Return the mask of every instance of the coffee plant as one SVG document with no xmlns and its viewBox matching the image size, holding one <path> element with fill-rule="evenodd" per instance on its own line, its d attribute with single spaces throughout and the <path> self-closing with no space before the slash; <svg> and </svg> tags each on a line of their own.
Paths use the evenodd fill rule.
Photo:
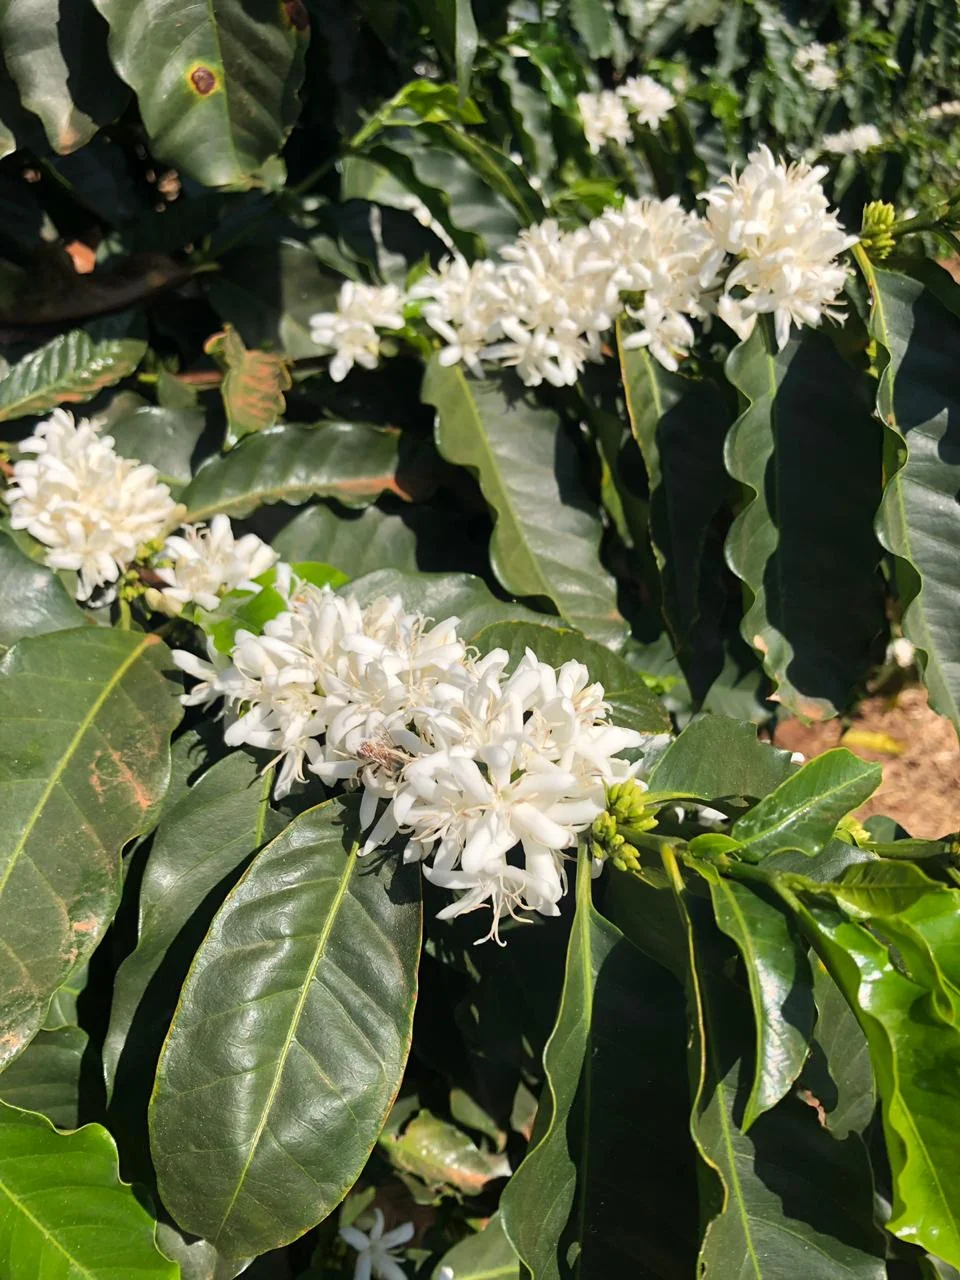
<svg viewBox="0 0 960 1280">
<path fill-rule="evenodd" d="M 960 36 L 955 0 L 502 3 L 497 0 L 210 0 L 7 0 L 0 4 L 0 790 L 0 1275 L 6 1280 L 229 1280 L 234 1277 L 472 1280 L 942 1280 L 960 1275 L 960 849 L 857 814 L 882 772 L 841 747 L 807 761 L 770 743 L 780 714 L 818 721 L 848 713 L 896 652 L 914 664 L 934 709 L 960 729 L 960 290 L 949 271 L 960 251 L 956 81 Z"/>
</svg>

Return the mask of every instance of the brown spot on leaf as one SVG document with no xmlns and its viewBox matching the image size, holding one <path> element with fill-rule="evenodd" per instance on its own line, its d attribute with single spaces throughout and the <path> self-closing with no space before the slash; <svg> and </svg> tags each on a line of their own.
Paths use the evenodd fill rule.
<svg viewBox="0 0 960 1280">
<path fill-rule="evenodd" d="M 188 74 L 190 83 L 197 93 L 203 96 L 209 95 L 218 85 L 217 75 L 208 67 L 204 65 L 198 65 Z"/>
<path fill-rule="evenodd" d="M 129 790 L 132 800 L 141 811 L 145 812 L 152 806 L 153 798 L 133 772 L 120 752 L 111 747 L 108 747 L 109 754 L 116 768 L 119 782 Z"/>
<path fill-rule="evenodd" d="M 288 24 L 300 33 L 309 30 L 309 17 L 303 0 L 282 0 L 281 10 Z"/>
<path fill-rule="evenodd" d="M 105 794 L 105 787 L 98 766 L 101 755 L 98 751 L 91 762 L 89 779 L 91 787 L 99 801 L 103 801 Z"/>
<path fill-rule="evenodd" d="M 97 931 L 99 921 L 95 918 L 91 917 L 73 922 L 72 927 L 74 932 L 82 934 L 91 934 Z"/>
<path fill-rule="evenodd" d="M 821 1126 L 827 1128 L 827 1117 L 825 1109 L 820 1100 L 808 1089 L 799 1089 L 798 1094 L 801 1100 L 816 1111 L 818 1120 Z"/>
</svg>

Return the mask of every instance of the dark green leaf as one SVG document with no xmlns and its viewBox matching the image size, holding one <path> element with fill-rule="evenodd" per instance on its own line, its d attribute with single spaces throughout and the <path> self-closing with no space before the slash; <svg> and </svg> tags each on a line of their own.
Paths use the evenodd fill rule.
<svg viewBox="0 0 960 1280">
<path fill-rule="evenodd" d="M 866 800 L 878 787 L 882 778 L 882 766 L 863 761 L 844 748 L 836 748 L 806 763 L 735 824 L 730 833 L 745 845 L 740 855 L 747 860 L 758 862 L 769 855 L 785 849 L 797 849 L 811 857 L 821 853 L 833 836 L 839 821 Z"/>
<path fill-rule="evenodd" d="M 297 515 L 271 543 L 284 560 L 322 560 L 333 565 L 350 578 L 356 578 L 376 570 L 388 569 L 410 574 L 417 569 L 417 535 L 402 515 L 387 513 L 374 506 L 358 511 L 341 514 L 323 502 L 311 506 Z"/>
<path fill-rule="evenodd" d="M 570 0 L 569 8 L 570 18 L 584 44 L 591 59 L 608 58 L 614 50 L 614 21 L 611 8 L 602 0 Z"/>
<path fill-rule="evenodd" d="M 80 1087 L 83 1057 L 88 1044 L 88 1034 L 78 1026 L 68 1025 L 49 1030 L 41 1030 L 18 1058 L 7 1066 L 0 1076 L 0 1098 L 5 1104 L 44 1114 L 60 1129 L 76 1129 L 81 1122 L 80 1107 Z"/>
<path fill-rule="evenodd" d="M 37 563 L 24 554 L 7 534 L 0 532 L 0 648 L 6 649 L 22 638 L 77 627 L 86 623 L 86 616 L 70 596 L 57 575 L 51 570 Z"/>
<path fill-rule="evenodd" d="M 148 829 L 169 777 L 169 736 L 181 717 L 176 686 L 162 674 L 172 668 L 169 650 L 154 636 L 92 627 L 24 639 L 11 649 L 0 666 L 0 719 L 4 726 L 0 751 L 0 778 L 4 815 L 0 871 L 0 938 L 6 955 L 0 985 L 0 1065 L 18 1054 L 41 1025 L 51 995 L 77 964 L 92 952 L 114 912 L 120 894 L 120 851 L 127 839 Z"/>
<path fill-rule="evenodd" d="M 0 5 L 0 43 L 6 68 L 17 87 L 22 105 L 41 119 L 50 145 L 59 154 L 70 153 L 90 140 L 99 127 L 112 121 L 121 113 L 129 93 L 113 72 L 106 51 L 106 27 L 89 0 L 73 0 L 63 5 L 60 0 L 4 0 Z"/>
<path fill-rule="evenodd" d="M 889 357 L 878 387 L 878 413 L 885 427 L 887 485 L 878 517 L 878 533 L 885 548 L 897 557 L 897 579 L 903 607 L 903 632 L 917 647 L 932 706 L 960 728 L 960 639 L 954 621 L 960 602 L 957 550 L 960 546 L 960 461 L 957 456 L 956 420 L 960 402 L 955 382 L 955 348 L 960 335 L 960 319 L 917 281 L 879 269 L 871 282 L 873 305 L 870 321 L 871 333 Z"/>
<path fill-rule="evenodd" d="M 480 381 L 467 377 L 459 366 L 444 368 L 435 357 L 426 370 L 422 398 L 437 409 L 436 443 L 446 460 L 473 469 L 496 520 L 490 551 L 492 567 L 503 586 L 516 596 L 542 598 L 590 638 L 615 646 L 624 640 L 627 627 L 616 606 L 616 585 L 599 560 L 601 525 L 580 485 L 577 452 L 554 412 L 534 406 L 517 381 L 496 375 Z"/>
<path fill-rule="evenodd" d="M 191 458 L 204 427 L 204 416 L 201 411 L 190 409 L 174 409 L 142 404 L 110 421 L 108 425 L 109 434 L 114 438 L 117 451 L 122 456 L 152 465 L 156 468 L 162 481 L 170 486 L 175 494 L 191 481 Z"/>
<path fill-rule="evenodd" d="M 876 1090 L 866 1037 L 839 988 L 818 958 L 813 957 L 814 991 L 817 1017 L 812 1054 L 800 1077 L 801 1095 L 809 1104 L 822 1107 L 822 1123 L 840 1141 L 852 1134 L 863 1134 L 872 1119 L 876 1105 Z"/>
<path fill-rule="evenodd" d="M 693 1274 L 694 1200 L 691 1153 L 679 1134 L 687 1099 L 679 1058 L 682 1008 L 676 983 L 639 953 L 591 904 L 590 859 L 581 853 L 577 877 L 577 910 L 570 938 L 561 1008 L 543 1059 L 547 1077 L 532 1147 L 500 1199 L 506 1235 L 538 1280 L 558 1280 L 563 1277 L 626 1276 L 640 1280 Z M 635 1102 L 648 1097 L 651 1107 L 610 1105 L 624 1090 L 626 1080 Z"/>
<path fill-rule="evenodd" d="M 151 1109 L 151 1147 L 162 1199 L 182 1227 L 206 1238 L 228 1257 L 260 1253 L 296 1238 L 332 1211 L 362 1170 L 399 1086 L 410 1045 L 420 933 L 418 869 L 357 859 L 354 821 L 335 800 L 300 816 L 255 861 L 220 909 L 190 971 L 161 1057 Z"/>
<path fill-rule="evenodd" d="M 60 335 L 23 358 L 0 379 L 0 422 L 42 412 L 61 404 L 81 403 L 91 399 L 103 388 L 114 384 L 135 371 L 146 351 L 146 342 L 132 337 L 98 337 L 84 329 L 76 329 Z"/>
<path fill-rule="evenodd" d="M 728 562 L 749 589 L 749 605 L 741 625 L 743 636 L 759 654 L 784 706 L 816 720 L 833 714 L 848 703 L 854 686 L 866 675 L 872 641 L 884 623 L 876 568 L 880 556 L 871 525 L 880 499 L 880 431 L 863 402 L 860 383 L 825 337 L 807 330 L 778 354 L 770 354 L 765 326 L 759 323 L 750 338 L 735 349 L 727 363 L 728 378 L 750 402 L 727 436 L 726 462 L 729 472 L 747 488 L 746 502 L 727 539 Z"/>
<path fill-rule="evenodd" d="M 137 1200 L 131 1188 L 119 1181 L 117 1152 L 109 1133 L 99 1125 L 88 1125 L 72 1134 L 59 1134 L 45 1117 L 0 1104 L 0 1247 L 8 1280 L 36 1280 L 41 1277 L 135 1277 L 177 1280 L 178 1268 L 158 1252 L 154 1238 L 155 1223 Z"/>
<path fill-rule="evenodd" d="M 116 70 L 135 91 L 153 152 L 208 186 L 250 186 L 262 165 L 280 150 L 299 112 L 298 94 L 310 24 L 304 6 L 294 0 L 228 0 L 185 8 L 159 0 L 93 0 L 110 26 L 109 50 Z"/>
<path fill-rule="evenodd" d="M 432 1273 L 432 1280 L 448 1280 L 451 1271 L 456 1280 L 520 1280 L 519 1265 L 516 1255 L 504 1232 L 499 1212 L 492 1217 L 483 1230 L 463 1240 L 446 1253 Z"/>
<path fill-rule="evenodd" d="M 471 637 L 469 642 L 485 653 L 495 648 L 507 649 L 513 667 L 530 647 L 541 661 L 557 667 L 570 660 L 584 664 L 589 670 L 591 679 L 604 684 L 604 701 L 610 703 L 612 723 L 644 733 L 669 732 L 670 722 L 658 698 L 650 691 L 637 672 L 615 653 L 576 632 L 521 622 L 504 622 L 485 628 Z"/>
<path fill-rule="evenodd" d="M 775 898 L 772 902 L 746 885 L 725 879 L 707 865 L 700 872 L 707 880 L 717 925 L 736 943 L 746 970 L 754 1019 L 755 1041 L 753 1081 L 744 1105 L 742 1128 L 745 1133 L 759 1116 L 769 1110 L 789 1092 L 800 1073 L 808 1053 L 815 1017 L 811 971 L 805 948 L 789 916 Z"/>
<path fill-rule="evenodd" d="M 735 796 L 762 797 L 782 783 L 791 772 L 790 753 L 759 742 L 753 724 L 720 716 L 704 715 L 693 720 L 663 755 L 648 779 L 651 790 L 677 792 L 711 800 Z"/>
<path fill-rule="evenodd" d="M 212 458 L 197 474 L 181 495 L 190 522 L 204 520 L 221 511 L 233 517 L 247 515 L 263 503 L 283 502 L 297 506 L 313 496 L 335 497 L 347 506 L 365 506 L 386 490 L 406 497 L 397 482 L 398 446 L 396 434 L 363 424 L 328 421 L 315 427 L 286 426 L 252 436 L 225 456 Z"/>
</svg>

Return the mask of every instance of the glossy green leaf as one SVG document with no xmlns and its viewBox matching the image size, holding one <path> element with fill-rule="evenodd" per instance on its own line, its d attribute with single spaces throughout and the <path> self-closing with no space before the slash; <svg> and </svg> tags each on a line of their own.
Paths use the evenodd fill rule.
<svg viewBox="0 0 960 1280">
<path fill-rule="evenodd" d="M 886 1280 L 883 1239 L 873 1223 L 873 1185 L 863 1146 L 837 1142 L 819 1123 L 815 1109 L 792 1097 L 756 1118 L 748 1136 L 742 1129 L 745 1101 L 744 1048 L 749 1044 L 748 1009 L 740 991 L 725 977 L 727 949 L 702 903 L 686 893 L 677 881 L 677 905 L 688 935 L 691 1076 L 694 1098 L 691 1120 L 692 1136 L 709 1171 L 702 1183 L 701 1212 L 709 1222 L 700 1252 L 698 1276 L 705 1280 L 781 1280 L 800 1275 L 806 1280 Z"/>
<path fill-rule="evenodd" d="M 488 627 L 473 635 L 469 641 L 484 653 L 496 648 L 506 649 L 511 659 L 511 668 L 522 658 L 527 648 L 531 648 L 540 660 L 558 668 L 567 661 L 578 661 L 588 668 L 591 680 L 598 681 L 604 686 L 604 700 L 611 706 L 610 718 L 613 723 L 645 733 L 669 732 L 670 722 L 658 698 L 649 689 L 634 669 L 615 653 L 578 633 L 560 628 L 548 628 L 529 623 L 505 622 Z"/>
<path fill-rule="evenodd" d="M 335 800 L 300 816 L 258 856 L 221 907 L 189 973 L 160 1061 L 150 1115 L 151 1149 L 163 1201 L 183 1228 L 206 1238 L 228 1257 L 260 1253 L 296 1238 L 332 1211 L 362 1170 L 399 1086 L 410 1045 L 420 937 L 418 868 L 399 865 L 392 859 L 357 859 L 355 819 Z"/>
<path fill-rule="evenodd" d="M 77 627 L 86 623 L 86 616 L 69 594 L 57 574 L 26 556 L 6 533 L 0 533 L 0 648 L 7 649 L 22 638 Z"/>
<path fill-rule="evenodd" d="M 304 5 L 294 0 L 212 0 L 186 9 L 174 0 L 93 0 L 110 26 L 109 47 L 115 69 L 135 91 L 153 152 L 208 186 L 249 186 L 263 164 L 280 150 L 299 113 L 298 93 L 303 74 L 303 61 L 310 25 Z"/>
<path fill-rule="evenodd" d="M 614 21 L 611 9 L 601 0 L 571 0 L 569 7 L 570 19 L 583 42 L 591 59 L 609 58 L 614 49 Z"/>
<path fill-rule="evenodd" d="M 23 1053 L 0 1073 L 0 1100 L 9 1105 L 44 1114 L 60 1129 L 76 1129 L 81 1122 L 80 1090 L 84 1055 L 88 1045 L 88 1034 L 78 1026 L 67 1025 L 48 1030 L 40 1030 Z"/>
<path fill-rule="evenodd" d="M 247 515 L 264 503 L 284 502 L 296 506 L 314 496 L 334 497 L 347 506 L 365 506 L 385 491 L 405 496 L 397 482 L 398 444 L 396 434 L 362 424 L 329 421 L 316 427 L 286 426 L 251 436 L 225 456 L 209 459 L 181 495 L 189 521 L 205 520 L 219 511 L 234 517 Z"/>
<path fill-rule="evenodd" d="M 916 280 L 879 269 L 871 273 L 872 308 L 869 329 L 888 358 L 880 380 L 877 409 L 884 425 L 887 483 L 878 517 L 878 534 L 885 548 L 896 556 L 898 589 L 904 606 L 903 633 L 916 645 L 932 706 L 960 728 L 960 641 L 954 621 L 960 602 L 957 549 L 960 545 L 960 467 L 953 440 L 960 399 L 955 382 L 955 349 L 960 333 L 960 319 Z"/>
<path fill-rule="evenodd" d="M 429 26 L 430 32 L 443 58 L 455 72 L 461 101 L 469 91 L 474 58 L 478 47 L 478 32 L 472 9 L 471 0 L 417 0 L 417 6 Z"/>
<path fill-rule="evenodd" d="M 0 972 L 0 1065 L 18 1054 L 41 1025 L 50 997 L 73 968 L 93 951 L 114 912 L 120 893 L 120 850 L 127 840 L 148 828 L 169 779 L 169 735 L 180 719 L 179 688 L 163 675 L 172 668 L 170 653 L 157 636 L 92 627 L 24 639 L 11 649 L 0 665 L 0 720 L 4 727 L 0 749 L 0 789 L 4 819 L 0 848 L 0 937 L 6 958 Z"/>
<path fill-rule="evenodd" d="M 750 338 L 735 348 L 726 365 L 729 379 L 748 401 L 748 407 L 729 431 L 725 461 L 730 474 L 745 486 L 746 500 L 727 538 L 727 561 L 750 591 L 741 629 L 744 637 L 759 654 L 784 706 L 818 720 L 844 707 L 868 668 L 871 644 L 884 623 L 877 570 L 880 553 L 871 527 L 880 498 L 880 431 L 864 405 L 860 382 L 824 336 L 806 330 L 777 354 L 770 353 L 765 325 L 759 323 Z"/>
<path fill-rule="evenodd" d="M 80 0 L 64 5 L 58 0 L 4 0 L 0 5 L 0 45 L 7 70 L 15 83 L 23 106 L 41 119 L 51 148 L 59 154 L 71 153 L 91 139 L 98 128 L 113 121 L 121 113 L 129 93 L 112 70 L 106 51 L 106 27 L 89 0 Z"/>
<path fill-rule="evenodd" d="M 432 1274 L 431 1280 L 450 1280 L 451 1272 L 455 1280 L 520 1280 L 519 1261 L 503 1229 L 499 1213 L 492 1217 L 483 1230 L 465 1239 L 446 1252 Z"/>
<path fill-rule="evenodd" d="M 724 878 L 707 865 L 700 872 L 706 879 L 718 927 L 736 943 L 746 971 L 754 1019 L 755 1046 L 752 1084 L 744 1105 L 741 1127 L 745 1133 L 759 1116 L 774 1106 L 791 1090 L 807 1059 L 816 1013 L 813 996 L 812 976 L 806 950 L 790 918 L 782 905 L 755 892 L 752 887 Z"/>
<path fill-rule="evenodd" d="M 153 405 L 141 404 L 109 420 L 108 431 L 114 439 L 116 449 L 122 456 L 153 465 L 157 470 L 161 480 L 177 493 L 190 482 L 192 475 L 191 460 L 204 426 L 204 414 L 197 409 L 172 409 Z"/>
<path fill-rule="evenodd" d="M 836 748 L 806 763 L 736 823 L 730 833 L 745 845 L 740 856 L 749 861 L 758 861 L 783 849 L 797 849 L 812 857 L 821 853 L 833 836 L 839 821 L 868 799 L 881 783 L 883 767 L 863 761 L 844 748 Z"/>
<path fill-rule="evenodd" d="M 177 802 L 164 810 L 159 828 L 154 837 L 141 882 L 136 946 L 120 965 L 114 980 L 109 1026 L 103 1049 L 105 1075 L 112 1098 L 112 1114 L 123 1113 L 125 1126 L 144 1125 L 149 1091 L 159 1053 L 191 961 L 224 897 L 253 853 L 282 829 L 283 820 L 269 805 L 272 770 L 260 778 L 255 760 L 237 751 L 211 767 Z"/>
<path fill-rule="evenodd" d="M 437 409 L 436 437 L 439 450 L 447 460 L 474 470 L 496 521 L 490 548 L 491 564 L 502 585 L 515 596 L 543 599 L 590 638 L 615 646 L 625 639 L 626 625 L 617 608 L 615 583 L 598 558 L 601 526 L 581 488 L 576 450 L 555 413 L 535 406 L 516 381 L 496 375 L 480 381 L 467 377 L 459 366 L 444 368 L 435 356 L 427 368 L 421 397 Z"/>
<path fill-rule="evenodd" d="M 812 956 L 817 1018 L 811 1056 L 799 1080 L 800 1095 L 808 1104 L 817 1106 L 824 1126 L 840 1141 L 852 1134 L 863 1134 L 873 1117 L 876 1105 L 876 1090 L 867 1040 L 855 1016 L 839 988 L 818 957 Z"/>
<path fill-rule="evenodd" d="M 784 781 L 792 770 L 789 752 L 774 748 L 757 740 L 755 726 L 747 722 L 711 715 L 703 715 L 693 720 L 661 757 L 648 779 L 650 790 L 688 794 L 704 800 L 715 800 L 732 796 L 764 797 Z"/>
<path fill-rule="evenodd" d="M 663 614 L 685 673 L 701 697 L 718 672 L 717 664 L 722 658 L 718 643 L 710 635 L 717 622 L 710 601 L 704 598 L 703 574 L 708 571 L 709 547 L 716 562 L 722 553 L 712 527 L 715 516 L 730 498 L 732 485 L 723 463 L 723 440 L 731 419 L 725 401 L 716 384 L 668 372 L 644 350 L 625 350 L 623 344 L 625 333 L 619 326 L 617 333 L 623 382 L 631 428 L 642 455 L 650 491 L 649 512 L 650 535 L 659 571 Z"/>
<path fill-rule="evenodd" d="M 676 982 L 643 957 L 591 904 L 590 859 L 581 854 L 577 876 L 577 908 L 568 949 L 564 987 L 557 1022 L 544 1054 L 546 1077 L 532 1147 L 500 1198 L 505 1233 L 537 1280 L 556 1280 L 560 1277 L 631 1276 L 640 1280 L 693 1274 L 694 1191 L 692 1162 L 679 1125 L 687 1100 L 680 1062 L 682 1005 Z M 655 1107 L 610 1104 L 626 1090 L 635 1100 L 656 1099 Z"/>
<path fill-rule="evenodd" d="M 76 329 L 59 335 L 20 360 L 0 379 L 0 422 L 39 413 L 59 405 L 80 403 L 90 400 L 100 391 L 134 372 L 146 352 L 146 342 L 132 337 L 99 336 L 96 330 Z"/>
<path fill-rule="evenodd" d="M 438 620 L 453 616 L 459 618 L 459 633 L 464 636 L 472 636 L 492 625 L 510 621 L 534 622 L 548 626 L 555 620 L 535 613 L 521 605 L 505 602 L 495 597 L 482 580 L 468 573 L 402 573 L 388 568 L 367 574 L 351 583 L 347 589 L 365 606 L 381 595 L 399 594 L 407 610 Z"/>
<path fill-rule="evenodd" d="M 298 513 L 271 543 L 284 560 L 322 560 L 333 565 L 350 578 L 356 578 L 375 570 L 391 569 L 410 574 L 417 569 L 417 537 L 404 515 L 387 513 L 374 505 L 361 511 L 340 512 L 321 501 Z"/>
<path fill-rule="evenodd" d="M 960 1265 L 960 1211 L 953 1188 L 960 1171 L 955 1137 L 960 1118 L 956 1081 L 960 1072 L 960 1034 L 954 1016 L 945 1017 L 929 973 L 903 970 L 899 955 L 896 963 L 886 944 L 863 924 L 813 897 L 801 909 L 801 921 L 832 976 L 842 990 L 866 1035 L 880 1099 L 887 1151 L 893 1175 L 893 1210 L 887 1229 L 909 1242 L 919 1244 L 954 1265 Z M 896 918 L 887 916 L 880 927 L 887 930 Z"/>
<path fill-rule="evenodd" d="M 177 1280 L 178 1268 L 159 1253 L 154 1240 L 155 1224 L 131 1189 L 119 1180 L 116 1148 L 108 1132 L 99 1125 L 89 1125 L 71 1134 L 59 1134 L 45 1117 L 0 1104 L 0 1251 L 7 1280 L 84 1280 L 88 1277 Z"/>
</svg>

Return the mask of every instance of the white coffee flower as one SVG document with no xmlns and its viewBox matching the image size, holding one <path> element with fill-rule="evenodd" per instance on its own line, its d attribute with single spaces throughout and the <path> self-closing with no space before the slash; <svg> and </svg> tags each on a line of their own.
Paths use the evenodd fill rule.
<svg viewBox="0 0 960 1280">
<path fill-rule="evenodd" d="M 632 133 L 626 105 L 614 90 L 602 90 L 596 93 L 583 92 L 577 95 L 577 103 L 583 125 L 585 137 L 591 153 L 596 154 L 609 142 L 626 145 L 631 141 Z"/>
<path fill-rule="evenodd" d="M 836 259 L 857 240 L 845 234 L 820 185 L 827 168 L 812 168 L 803 161 L 790 165 L 777 161 L 766 146 L 752 153 L 742 174 L 726 177 L 703 195 L 707 203 L 706 221 L 719 249 L 739 259 L 725 281 L 725 291 L 717 305 L 717 312 L 743 339 L 751 333 L 759 313 L 773 313 L 778 347 L 786 345 L 791 323 L 819 326 L 824 316 L 840 319 L 843 315 L 834 304 L 846 281 L 847 268 Z"/>
<path fill-rule="evenodd" d="M 644 126 L 654 129 L 659 126 L 676 104 L 676 99 L 669 89 L 661 85 L 649 76 L 645 75 L 628 79 L 617 91 L 630 110 Z"/>
<path fill-rule="evenodd" d="M 951 100 L 933 106 L 927 109 L 923 114 L 926 118 L 934 120 L 953 117 L 960 116 L 960 100 Z"/>
<path fill-rule="evenodd" d="M 821 150 L 826 153 L 845 155 L 861 154 L 883 144 L 883 136 L 874 124 L 862 124 L 849 129 L 826 135 L 822 139 Z"/>
<path fill-rule="evenodd" d="M 271 568 L 278 558 L 277 553 L 253 533 L 235 539 L 229 517 L 218 513 L 209 524 L 184 525 L 181 531 L 168 538 L 158 557 L 161 566 L 155 569 L 156 576 L 166 585 L 156 594 L 155 607 L 176 616 L 189 603 L 193 602 L 208 610 L 215 610 L 222 595 L 237 588 L 255 592 L 260 589 L 253 580 Z"/>
<path fill-rule="evenodd" d="M 403 327 L 403 296 L 397 285 L 371 286 L 348 281 L 341 286 L 336 312 L 316 313 L 310 318 L 311 340 L 316 344 L 332 348 L 335 353 L 330 365 L 330 377 L 337 382 L 342 381 L 355 363 L 366 369 L 376 368 L 379 359 L 380 339 L 377 329 L 396 330 Z"/>
<path fill-rule="evenodd" d="M 812 42 L 806 46 L 797 50 L 791 63 L 803 76 L 811 87 L 821 92 L 829 91 L 836 86 L 838 78 L 836 70 L 828 62 L 828 49 L 819 42 Z"/>
<path fill-rule="evenodd" d="M 75 423 L 72 413 L 58 409 L 18 446 L 24 456 L 13 467 L 12 486 L 5 491 L 12 529 L 25 529 L 48 548 L 44 563 L 53 568 L 78 571 L 77 599 L 86 601 L 97 588 L 113 585 L 145 545 L 164 535 L 178 520 L 184 509 L 176 504 L 155 468 L 117 455 L 112 437 L 101 434 L 101 425 L 88 419 Z"/>
<path fill-rule="evenodd" d="M 484 349 L 498 333 L 499 306 L 497 293 L 491 287 L 496 271 L 494 263 L 486 258 L 469 265 L 460 255 L 444 260 L 437 271 L 428 273 L 410 289 L 411 300 L 424 300 L 422 315 L 427 324 L 442 338 L 446 345 L 440 352 L 439 362 L 446 366 L 462 362 L 477 376 L 482 376 L 481 357 Z"/>
<path fill-rule="evenodd" d="M 411 1241 L 415 1230 L 413 1222 L 406 1222 L 388 1231 L 384 1232 L 384 1215 L 378 1207 L 371 1211 L 372 1223 L 367 1231 L 360 1230 L 356 1225 L 344 1226 L 339 1229 L 340 1236 L 358 1254 L 354 1271 L 354 1280 L 407 1280 L 406 1273 L 397 1260 L 397 1248 Z"/>
</svg>

